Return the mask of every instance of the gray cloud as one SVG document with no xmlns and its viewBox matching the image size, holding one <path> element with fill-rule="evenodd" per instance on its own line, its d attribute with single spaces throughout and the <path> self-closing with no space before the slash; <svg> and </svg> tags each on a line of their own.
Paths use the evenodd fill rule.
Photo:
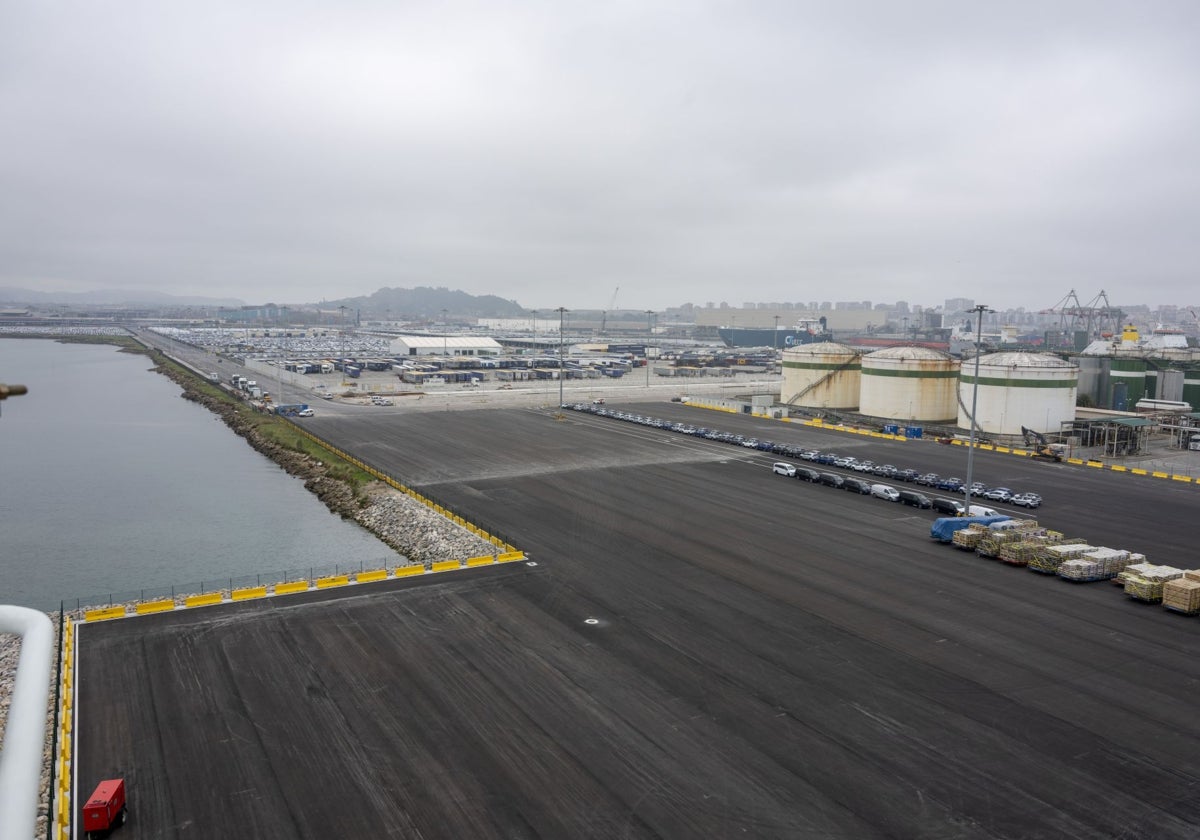
<svg viewBox="0 0 1200 840">
<path fill-rule="evenodd" d="M 0 13 L 0 109 L 7 125 L 0 174 L 0 284 L 75 291 L 115 286 L 295 303 L 371 292 L 381 286 L 442 285 L 517 299 L 528 306 L 603 306 L 619 284 L 622 306 L 654 309 L 685 301 L 846 299 L 935 303 L 957 291 L 999 306 L 1048 307 L 1074 286 L 1085 299 L 1103 288 L 1114 302 L 1188 302 L 1197 228 L 1197 7 L 1190 3 L 808 3 L 282 3 L 235 4 L 209 3 L 11 4 Z"/>
</svg>

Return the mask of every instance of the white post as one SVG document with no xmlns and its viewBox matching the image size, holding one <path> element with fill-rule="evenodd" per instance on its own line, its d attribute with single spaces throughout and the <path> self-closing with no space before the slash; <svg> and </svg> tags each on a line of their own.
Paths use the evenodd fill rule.
<svg viewBox="0 0 1200 840">
<path fill-rule="evenodd" d="M 20 654 L 0 759 L 0 839 L 25 840 L 34 836 L 38 806 L 47 708 L 53 651 L 53 625 L 44 613 L 22 607 L 6 605 L 0 607 L 0 633 L 12 633 L 22 637 Z"/>
</svg>

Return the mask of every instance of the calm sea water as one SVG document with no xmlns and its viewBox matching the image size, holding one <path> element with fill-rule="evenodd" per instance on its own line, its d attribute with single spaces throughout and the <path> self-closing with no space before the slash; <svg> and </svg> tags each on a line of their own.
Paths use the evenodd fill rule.
<svg viewBox="0 0 1200 840">
<path fill-rule="evenodd" d="M 62 600 L 96 602 L 110 595 L 156 595 L 197 582 L 253 583 L 257 575 L 288 569 L 377 567 L 396 564 L 399 556 L 367 531 L 332 514 L 296 480 L 247 445 L 209 411 L 180 397 L 179 386 L 150 370 L 150 362 L 143 356 L 119 352 L 111 346 L 60 344 L 52 341 L 0 339 L 0 383 L 27 385 L 29 394 L 0 402 L 0 602 L 50 610 Z"/>
</svg>

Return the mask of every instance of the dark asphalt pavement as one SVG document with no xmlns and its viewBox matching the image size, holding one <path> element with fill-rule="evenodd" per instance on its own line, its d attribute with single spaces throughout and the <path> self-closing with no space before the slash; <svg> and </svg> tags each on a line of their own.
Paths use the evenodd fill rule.
<svg viewBox="0 0 1200 840">
<path fill-rule="evenodd" d="M 1110 583 L 1073 584 L 975 557 L 929 540 L 930 513 L 776 476 L 765 454 L 585 415 L 514 410 L 314 417 L 310 428 L 426 493 L 502 528 L 536 562 L 86 626 L 79 629 L 79 777 L 82 788 L 114 772 L 129 778 L 131 816 L 124 837 L 675 837 L 1192 838 L 1200 831 L 1197 620 L 1131 601 Z M 1033 515 L 1057 530 L 1177 565 L 1196 565 L 1190 538 L 1198 487 L 980 452 L 977 479 L 1041 492 L 1048 503 Z M 941 473 L 964 476 L 966 450 L 923 442 L 896 443 L 659 403 L 633 409 Z"/>
</svg>

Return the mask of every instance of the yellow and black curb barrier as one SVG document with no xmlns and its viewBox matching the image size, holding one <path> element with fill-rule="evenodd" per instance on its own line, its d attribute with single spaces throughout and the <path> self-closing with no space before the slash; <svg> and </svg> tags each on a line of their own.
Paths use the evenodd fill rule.
<svg viewBox="0 0 1200 840">
<path fill-rule="evenodd" d="M 1073 458 L 1063 458 L 1064 463 L 1111 471 L 1200 485 L 1200 478 L 1159 471 L 1106 463 L 1098 460 Z M 893 435 L 841 424 L 828 424 L 818 419 L 812 420 L 794 421 L 789 418 L 778 418 L 783 422 L 797 422 L 807 426 L 889 440 L 905 441 L 910 439 L 903 435 Z M 1033 457 L 1036 453 L 1025 449 L 992 444 L 976 443 L 976 448 L 985 451 L 992 451 L 1024 457 Z M 743 413 L 723 406 L 708 405 L 701 402 L 689 401 L 687 405 L 706 409 L 738 414 Z M 955 438 L 950 441 L 951 445 L 968 446 L 969 442 Z M 766 419 L 775 419 L 759 415 L 754 415 Z"/>
<path fill-rule="evenodd" d="M 73 813 L 72 798 L 73 729 L 74 675 L 75 658 L 74 649 L 74 622 L 64 615 L 61 628 L 61 667 L 60 671 L 57 743 L 56 754 L 51 759 L 56 763 L 54 776 L 55 782 L 49 817 L 51 828 L 47 836 L 65 840 L 71 836 L 70 830 Z"/>
<path fill-rule="evenodd" d="M 226 591 L 191 595 L 126 605 L 119 605 L 84 611 L 83 622 L 93 622 L 279 596 L 403 578 L 492 565 L 524 560 L 526 555 L 521 551 L 506 551 L 459 560 L 433 561 L 428 569 L 422 564 L 395 567 L 391 569 L 374 569 L 353 573 L 318 576 L 309 579 L 282 582 L 271 585 L 237 588 Z"/>
<path fill-rule="evenodd" d="M 1200 485 L 1200 478 L 1194 478 L 1190 476 L 1115 464 L 1108 464 L 1099 460 L 1067 457 L 1063 459 L 1063 463 L 1116 472 L 1170 480 L 1183 483 L 1194 483 Z M 975 443 L 976 448 L 982 450 L 1010 454 L 1022 457 L 1033 457 L 1037 453 L 1025 449 L 991 444 Z M 952 439 L 951 445 L 968 446 L 970 442 L 957 439 Z"/>
</svg>

